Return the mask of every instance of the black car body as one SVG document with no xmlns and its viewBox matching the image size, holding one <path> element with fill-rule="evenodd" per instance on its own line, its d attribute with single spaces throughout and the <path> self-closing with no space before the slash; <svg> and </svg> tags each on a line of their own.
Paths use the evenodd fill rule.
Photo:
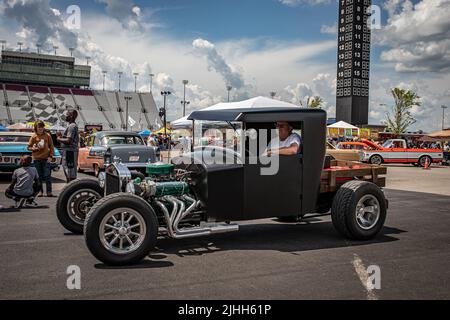
<svg viewBox="0 0 450 320">
<path fill-rule="evenodd" d="M 199 111 L 191 114 L 190 119 L 194 121 L 194 146 L 192 152 L 173 160 L 173 164 L 154 164 L 147 166 L 147 177 L 137 177 L 124 165 L 116 162 L 107 167 L 103 183 L 103 196 L 90 210 L 83 225 L 86 243 L 91 253 L 106 264 L 125 265 L 139 262 L 154 248 L 159 234 L 175 239 L 180 239 L 234 231 L 238 231 L 239 226 L 231 221 L 253 220 L 276 217 L 283 221 L 297 221 L 306 214 L 331 211 L 334 228 L 347 238 L 365 241 L 376 236 L 383 226 L 386 217 L 387 203 L 380 186 L 367 180 L 353 178 L 361 172 L 364 176 L 367 171 L 356 170 L 347 172 L 348 182 L 334 183 L 323 192 L 322 178 L 329 160 L 325 162 L 326 112 L 322 110 L 287 108 L 256 108 L 213 111 Z M 268 142 L 277 135 L 275 122 L 288 122 L 302 138 L 300 153 L 291 156 L 265 157 Z M 209 122 L 202 130 L 202 121 L 213 122 L 217 128 L 213 146 L 204 146 L 199 143 L 212 126 Z M 377 169 L 370 167 L 369 172 Z"/>
</svg>

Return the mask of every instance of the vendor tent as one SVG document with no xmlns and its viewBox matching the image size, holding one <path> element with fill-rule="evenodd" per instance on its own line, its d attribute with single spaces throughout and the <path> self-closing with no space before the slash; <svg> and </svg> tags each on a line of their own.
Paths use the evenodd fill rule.
<svg viewBox="0 0 450 320">
<path fill-rule="evenodd" d="M 254 98 L 238 102 L 224 103 L 220 103 L 207 108 L 202 110 L 208 111 L 215 110 L 220 110 L 241 109 L 265 108 L 296 108 L 298 109 L 302 107 L 289 103 L 279 100 L 272 99 L 260 96 Z"/>
<path fill-rule="evenodd" d="M 343 121 L 340 121 L 327 127 L 328 129 L 328 135 L 333 137 L 337 136 L 344 137 L 354 137 L 359 135 L 359 128 Z"/>
<path fill-rule="evenodd" d="M 152 133 L 148 130 L 144 130 L 144 131 L 139 132 L 139 135 L 146 137 L 150 136 L 151 134 Z"/>
<path fill-rule="evenodd" d="M 192 128 L 192 121 L 187 119 L 190 116 L 187 116 L 171 122 L 171 127 L 174 129 L 188 129 Z"/>
<path fill-rule="evenodd" d="M 433 133 L 429 135 L 428 136 L 432 138 L 435 138 L 443 140 L 450 140 L 450 129 L 446 129 L 448 130 L 444 130 L 437 132 Z"/>
<path fill-rule="evenodd" d="M 0 132 L 3 132 L 8 131 L 10 130 L 2 125 L 0 125 Z"/>
<path fill-rule="evenodd" d="M 327 127 L 330 128 L 347 129 L 358 129 L 358 127 L 354 126 L 343 121 L 340 121 L 336 123 L 329 126 Z"/>
</svg>

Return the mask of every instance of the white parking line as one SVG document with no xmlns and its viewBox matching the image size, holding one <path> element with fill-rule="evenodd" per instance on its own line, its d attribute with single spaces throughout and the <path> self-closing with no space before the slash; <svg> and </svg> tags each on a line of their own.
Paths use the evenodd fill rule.
<svg viewBox="0 0 450 320">
<path fill-rule="evenodd" d="M 367 269 L 363 263 L 363 262 L 360 257 L 356 254 L 354 254 L 353 265 L 358 276 L 363 286 L 367 292 L 367 299 L 370 300 L 378 300 L 378 298 L 376 294 L 372 288 L 369 288 L 368 283 L 368 274 Z"/>
</svg>

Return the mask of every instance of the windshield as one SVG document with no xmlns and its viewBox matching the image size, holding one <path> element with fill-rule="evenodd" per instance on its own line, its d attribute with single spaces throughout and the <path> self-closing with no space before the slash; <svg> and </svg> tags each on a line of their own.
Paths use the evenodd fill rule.
<svg viewBox="0 0 450 320">
<path fill-rule="evenodd" d="M 242 130 L 243 126 L 242 122 L 232 122 L 210 121 L 194 121 L 194 147 L 204 147 L 208 146 L 221 147 L 239 154 L 241 153 L 241 144 Z"/>
<path fill-rule="evenodd" d="M 30 139 L 30 136 L 23 136 L 13 135 L 10 135 L 6 136 L 0 136 L 0 143 L 28 143 Z"/>
<path fill-rule="evenodd" d="M 107 136 L 102 139 L 102 144 L 103 146 L 122 145 L 144 145 L 144 142 L 140 136 Z"/>
</svg>

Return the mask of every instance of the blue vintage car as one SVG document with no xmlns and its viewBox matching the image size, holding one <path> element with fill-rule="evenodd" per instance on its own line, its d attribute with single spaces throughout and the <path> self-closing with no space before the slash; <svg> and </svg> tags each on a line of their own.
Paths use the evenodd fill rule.
<svg viewBox="0 0 450 320">
<path fill-rule="evenodd" d="M 20 167 L 20 157 L 23 155 L 31 155 L 32 153 L 28 149 L 28 143 L 33 133 L 5 132 L 0 132 L 0 172 L 12 172 Z M 61 155 L 59 151 L 55 147 L 55 156 L 50 166 L 51 170 L 56 171 L 60 170 L 61 160 Z"/>
</svg>

